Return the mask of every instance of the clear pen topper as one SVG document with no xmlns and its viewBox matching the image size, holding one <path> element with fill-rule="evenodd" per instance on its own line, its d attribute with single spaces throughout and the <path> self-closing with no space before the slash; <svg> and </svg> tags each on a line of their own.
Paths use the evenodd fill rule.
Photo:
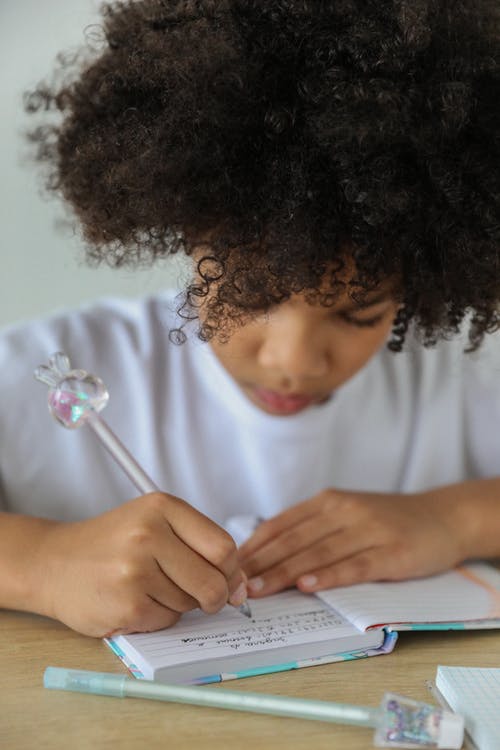
<svg viewBox="0 0 500 750">
<path fill-rule="evenodd" d="M 94 413 L 98 413 L 107 405 L 109 398 L 109 394 L 102 380 L 81 369 L 71 370 L 69 357 L 60 351 L 50 357 L 48 365 L 41 365 L 34 371 L 35 378 L 49 386 L 48 402 L 50 413 L 64 426 L 70 429 L 76 429 Z"/>
<path fill-rule="evenodd" d="M 49 411 L 60 424 L 69 429 L 75 429 L 85 424 L 92 429 L 96 436 L 141 493 L 145 494 L 158 491 L 158 488 L 100 416 L 99 412 L 105 407 L 109 399 L 109 394 L 102 380 L 82 369 L 71 369 L 70 360 L 63 352 L 57 352 L 50 357 L 48 364 L 39 366 L 34 373 L 35 378 L 49 387 L 48 398 Z"/>
</svg>

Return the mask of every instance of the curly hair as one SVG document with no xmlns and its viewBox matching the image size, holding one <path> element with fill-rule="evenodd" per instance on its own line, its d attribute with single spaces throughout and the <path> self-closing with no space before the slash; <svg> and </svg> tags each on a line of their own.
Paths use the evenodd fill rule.
<svg viewBox="0 0 500 750">
<path fill-rule="evenodd" d="M 207 339 L 235 323 L 301 292 L 323 305 L 333 304 L 348 256 L 355 271 L 347 284 L 354 294 L 362 294 L 389 278 L 396 279 L 396 294 L 401 305 L 389 346 L 399 351 L 411 320 L 427 346 L 455 333 L 467 315 L 470 348 L 478 347 L 485 333 L 498 328 L 500 291 L 500 221 L 499 14 L 496 0 L 127 0 L 103 4 L 100 48 L 61 62 L 58 75 L 26 96 L 28 112 L 59 111 L 59 120 L 31 130 L 37 158 L 48 170 L 47 187 L 68 201 L 81 225 L 90 261 L 135 265 L 183 250 L 190 256 L 198 249 L 200 278 L 187 286 L 187 306 L 195 317 L 200 298 L 210 297 L 199 335 Z"/>
</svg>

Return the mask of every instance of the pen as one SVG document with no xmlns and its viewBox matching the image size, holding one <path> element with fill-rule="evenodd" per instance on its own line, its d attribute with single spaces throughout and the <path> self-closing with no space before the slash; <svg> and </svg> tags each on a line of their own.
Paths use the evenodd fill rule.
<svg viewBox="0 0 500 750">
<path fill-rule="evenodd" d="M 57 352 L 51 356 L 47 365 L 42 365 L 35 369 L 34 375 L 37 380 L 49 386 L 48 399 L 49 411 L 56 420 L 66 428 L 73 429 L 85 424 L 93 431 L 97 438 L 136 487 L 143 494 L 160 491 L 157 487 L 99 414 L 109 401 L 109 394 L 102 380 L 81 369 L 71 369 L 70 360 L 63 352 Z M 238 611 L 251 619 L 252 614 L 247 601 L 237 606 Z"/>
<path fill-rule="evenodd" d="M 462 716 L 394 694 L 386 693 L 379 708 L 275 695 L 167 684 L 146 680 L 137 680 L 124 675 L 53 667 L 47 667 L 44 674 L 44 684 L 45 688 L 87 693 L 115 697 L 132 697 L 282 716 L 375 728 L 374 744 L 379 747 L 429 748 L 456 749 L 462 747 L 464 722 Z"/>
</svg>

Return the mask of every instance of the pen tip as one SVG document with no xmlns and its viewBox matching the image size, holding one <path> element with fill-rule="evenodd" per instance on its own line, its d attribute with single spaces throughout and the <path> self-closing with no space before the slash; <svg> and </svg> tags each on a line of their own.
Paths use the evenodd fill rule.
<svg viewBox="0 0 500 750">
<path fill-rule="evenodd" d="M 251 610 L 247 601 L 244 601 L 238 608 L 239 612 L 244 615 L 248 618 L 252 618 L 252 614 Z"/>
</svg>

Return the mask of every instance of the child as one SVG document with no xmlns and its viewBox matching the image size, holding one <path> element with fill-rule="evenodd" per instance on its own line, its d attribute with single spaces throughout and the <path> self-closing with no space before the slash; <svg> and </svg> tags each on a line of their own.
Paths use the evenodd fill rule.
<svg viewBox="0 0 500 750">
<path fill-rule="evenodd" d="M 132 265 L 182 251 L 192 260 L 192 277 L 180 302 L 167 293 L 134 303 L 112 300 L 6 331 L 2 337 L 0 606 L 50 614 L 80 632 L 96 636 L 166 627 L 195 606 L 207 612 L 296 585 L 305 592 L 362 581 L 409 578 L 441 571 L 467 558 L 500 556 L 500 361 L 498 304 L 500 300 L 499 52 L 497 6 L 484 0 L 317 0 L 142 0 L 104 5 L 102 49 L 50 87 L 41 86 L 27 104 L 31 110 L 58 108 L 62 120 L 32 133 L 51 188 L 62 195 L 78 217 L 92 259 Z M 32 370 L 60 349 L 77 365 L 101 376 L 112 393 L 105 417 L 164 492 L 133 499 L 133 488 L 86 429 L 71 434 L 48 420 L 41 385 L 32 382 Z M 240 550 L 222 526 L 234 527 L 234 517 L 264 519 Z"/>
</svg>

